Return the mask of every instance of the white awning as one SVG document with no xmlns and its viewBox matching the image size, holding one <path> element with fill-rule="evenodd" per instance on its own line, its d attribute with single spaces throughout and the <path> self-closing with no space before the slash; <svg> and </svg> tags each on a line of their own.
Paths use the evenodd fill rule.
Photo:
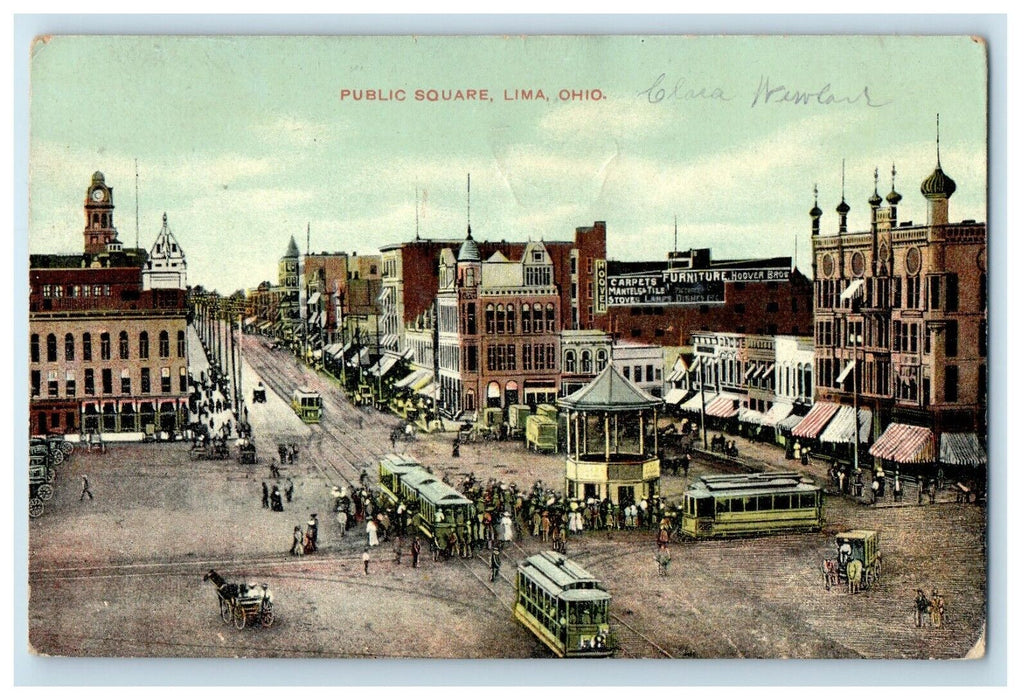
<svg viewBox="0 0 1028 700">
<path fill-rule="evenodd" d="M 854 434 L 855 413 L 853 407 L 842 405 L 835 415 L 825 428 L 819 439 L 825 443 L 853 443 Z M 870 436 L 872 416 L 870 409 L 860 408 L 858 414 L 860 443 L 868 443 Z"/>
<path fill-rule="evenodd" d="M 863 278 L 852 281 L 840 295 L 840 300 L 845 300 L 849 299 L 856 294 L 856 293 L 864 284 Z"/>
<path fill-rule="evenodd" d="M 417 391 L 418 394 L 425 396 L 434 400 L 438 400 L 438 386 L 435 382 L 431 382 Z"/>
<path fill-rule="evenodd" d="M 686 395 L 686 390 L 677 388 L 671 388 L 663 399 L 667 405 L 677 405 L 682 402 Z"/>
<path fill-rule="evenodd" d="M 422 381 L 426 378 L 430 380 L 433 376 L 431 370 L 421 369 L 417 369 L 408 374 L 407 376 L 397 381 L 394 386 L 397 388 L 405 388 L 409 387 L 416 390 L 426 383 Z"/>
<path fill-rule="evenodd" d="M 701 411 L 703 404 L 703 394 L 697 391 L 690 399 L 680 406 L 684 410 L 697 412 Z M 708 398 L 713 398 L 714 394 L 711 392 L 706 394 Z"/>
<path fill-rule="evenodd" d="M 307 298 L 307 303 L 308 305 L 312 304 L 316 304 L 320 299 L 320 292 L 314 292 L 314 294 Z"/>
<path fill-rule="evenodd" d="M 666 382 L 673 383 L 680 381 L 684 378 L 686 372 L 685 368 L 680 366 L 676 366 L 672 371 L 666 378 Z"/>
<path fill-rule="evenodd" d="M 760 376 L 761 380 L 767 379 L 773 372 L 775 367 L 774 363 L 767 363 L 762 372 Z"/>
<path fill-rule="evenodd" d="M 381 337 L 380 346 L 384 348 L 389 349 L 396 350 L 398 346 L 398 335 L 394 334 L 387 334 Z"/>
<path fill-rule="evenodd" d="M 377 298 L 377 302 L 380 304 L 384 303 L 389 295 L 390 289 L 389 287 L 383 287 L 380 292 Z"/>
<path fill-rule="evenodd" d="M 855 367 L 855 361 L 850 360 L 847 364 L 843 370 L 840 374 L 836 379 L 836 384 L 842 385 L 850 373 Z"/>
<path fill-rule="evenodd" d="M 793 407 L 792 403 L 776 402 L 771 407 L 764 415 L 761 421 L 762 425 L 773 427 L 777 425 L 780 421 L 784 419 L 792 412 Z"/>
<path fill-rule="evenodd" d="M 752 363 L 747 369 L 744 376 L 744 380 L 748 380 L 759 370 L 761 366 L 757 363 Z"/>
</svg>

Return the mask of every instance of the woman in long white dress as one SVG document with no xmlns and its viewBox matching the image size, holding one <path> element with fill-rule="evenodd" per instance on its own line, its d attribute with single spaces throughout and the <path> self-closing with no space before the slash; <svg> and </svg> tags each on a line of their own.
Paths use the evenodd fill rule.
<svg viewBox="0 0 1028 700">
<path fill-rule="evenodd" d="M 366 526 L 369 547 L 378 546 L 379 544 L 377 528 L 377 525 L 374 519 L 369 519 Z"/>
</svg>

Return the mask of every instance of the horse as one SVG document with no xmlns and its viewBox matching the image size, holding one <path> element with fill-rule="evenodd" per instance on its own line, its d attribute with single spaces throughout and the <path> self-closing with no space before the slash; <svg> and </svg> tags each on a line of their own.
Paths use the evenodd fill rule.
<svg viewBox="0 0 1028 700">
<path fill-rule="evenodd" d="M 859 592 L 861 586 L 861 582 L 863 571 L 863 563 L 858 559 L 854 559 L 847 564 L 847 577 L 849 585 L 849 590 L 851 594 L 855 594 Z"/>
<path fill-rule="evenodd" d="M 824 577 L 825 589 L 830 590 L 833 585 L 839 585 L 839 574 L 838 565 L 835 559 L 824 559 L 822 565 L 822 570 Z"/>
</svg>

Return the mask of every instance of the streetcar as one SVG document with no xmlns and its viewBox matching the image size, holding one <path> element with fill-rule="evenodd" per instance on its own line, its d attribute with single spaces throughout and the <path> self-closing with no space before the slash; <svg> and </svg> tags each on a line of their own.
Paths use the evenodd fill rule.
<svg viewBox="0 0 1028 700">
<path fill-rule="evenodd" d="M 301 419 L 304 423 L 316 423 L 320 422 L 323 410 L 321 394 L 306 388 L 298 388 L 292 393 L 291 404 L 293 410 Z"/>
<path fill-rule="evenodd" d="M 609 614 L 611 595 L 598 580 L 581 566 L 562 555 L 551 551 L 544 551 L 527 557 L 518 567 L 515 584 L 516 592 L 513 613 L 515 618 L 537 637 L 559 657 L 608 657 L 614 652 L 614 641 L 610 633 Z"/>
<path fill-rule="evenodd" d="M 395 506 L 401 499 L 400 494 L 400 477 L 415 469 L 424 469 L 420 463 L 408 454 L 387 454 L 379 460 L 379 478 L 382 491 Z"/>
<path fill-rule="evenodd" d="M 411 465 L 406 472 L 398 476 L 399 486 L 399 498 L 410 506 L 414 525 L 420 531 L 440 548 L 444 548 L 451 533 L 461 533 L 466 541 L 470 541 L 471 522 L 474 515 L 474 506 L 472 502 L 429 472 L 424 467 Z"/>
<path fill-rule="evenodd" d="M 686 492 L 683 506 L 682 533 L 695 538 L 752 536 L 791 531 L 818 531 L 824 526 L 824 502 L 822 489 L 796 472 L 777 471 L 751 474 L 700 477 Z"/>
</svg>

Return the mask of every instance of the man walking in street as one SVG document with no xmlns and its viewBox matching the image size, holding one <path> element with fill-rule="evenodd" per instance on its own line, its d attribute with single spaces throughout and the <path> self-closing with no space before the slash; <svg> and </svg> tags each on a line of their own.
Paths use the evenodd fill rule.
<svg viewBox="0 0 1028 700">
<path fill-rule="evenodd" d="M 929 611 L 930 607 L 929 599 L 921 588 L 916 589 L 915 604 L 915 623 L 918 628 L 922 627 L 924 623 L 924 615 Z"/>
<path fill-rule="evenodd" d="M 421 549 L 420 539 L 415 535 L 412 542 L 411 548 L 412 564 L 412 568 L 418 568 L 418 562 Z"/>
<path fill-rule="evenodd" d="M 87 475 L 83 474 L 82 477 L 82 491 L 80 497 L 80 502 L 88 495 L 91 501 L 95 498 L 94 497 L 90 489 L 90 484 Z"/>
<path fill-rule="evenodd" d="M 370 555 L 369 551 L 369 547 L 365 547 L 362 554 L 362 559 L 364 571 L 364 575 L 368 575 L 369 571 Z"/>
<path fill-rule="evenodd" d="M 262 507 L 267 508 L 269 507 L 269 491 L 266 482 L 262 482 Z"/>
<path fill-rule="evenodd" d="M 491 576 L 489 581 L 494 582 L 500 573 L 501 561 L 499 551 L 496 547 L 491 548 L 490 561 Z"/>
</svg>

